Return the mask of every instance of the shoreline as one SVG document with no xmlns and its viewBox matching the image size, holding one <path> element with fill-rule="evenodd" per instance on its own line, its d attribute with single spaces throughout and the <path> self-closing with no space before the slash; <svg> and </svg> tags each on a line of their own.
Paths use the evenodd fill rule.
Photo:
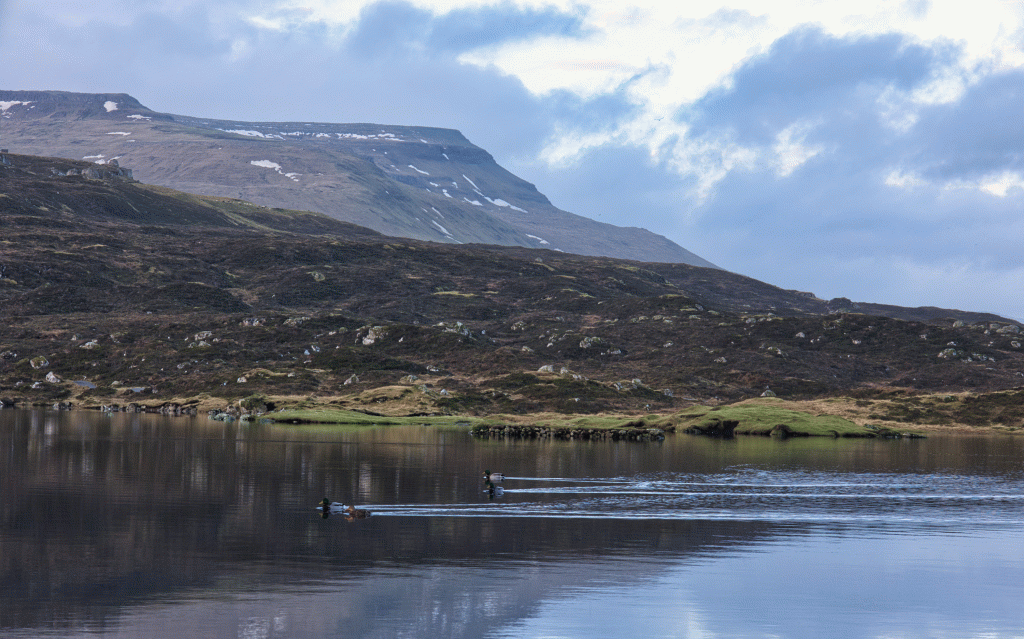
<svg viewBox="0 0 1024 639">
<path fill-rule="evenodd" d="M 382 405 L 377 412 L 357 406 L 345 406 L 341 398 L 317 398 L 286 396 L 262 398 L 266 403 L 246 407 L 247 399 L 231 401 L 207 395 L 174 398 L 110 397 L 68 398 L 78 401 L 36 402 L 4 402 L 3 408 L 41 408 L 160 414 L 171 416 L 210 414 L 211 419 L 265 421 L 282 425 L 297 424 L 389 426 L 400 425 L 457 426 L 478 430 L 481 437 L 549 438 L 586 440 L 657 439 L 667 433 L 685 433 L 709 436 L 839 437 L 915 437 L 924 434 L 1024 434 L 1024 424 L 1011 420 L 967 423 L 955 417 L 984 397 L 999 405 L 1018 401 L 1014 391 L 979 396 L 967 394 L 902 397 L 896 396 L 866 400 L 853 397 L 837 397 L 808 400 L 758 398 L 717 406 L 695 405 L 681 411 L 667 413 L 617 414 L 572 414 L 550 413 L 477 415 L 432 413 L 402 414 Z"/>
</svg>

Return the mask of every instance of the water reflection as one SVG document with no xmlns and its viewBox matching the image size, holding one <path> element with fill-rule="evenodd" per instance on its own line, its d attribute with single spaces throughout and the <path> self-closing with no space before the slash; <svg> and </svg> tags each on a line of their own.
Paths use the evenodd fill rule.
<svg viewBox="0 0 1024 639">
<path fill-rule="evenodd" d="M 924 623 L 1001 637 L 1024 626 L 1019 609 L 1024 482 L 1022 441 L 1007 438 L 969 437 L 906 442 L 713 440 L 679 436 L 660 444 L 597 444 L 474 442 L 463 432 L 423 428 L 334 430 L 227 424 L 202 419 L 0 410 L 0 632 L 28 637 L 45 635 L 293 637 L 332 636 L 633 636 L 638 626 L 651 636 L 881 636 L 883 626 L 919 637 Z M 369 508 L 374 515 L 362 520 L 322 519 L 315 507 L 323 496 Z M 480 471 L 499 467 L 507 474 L 502 495 L 485 494 Z"/>
</svg>

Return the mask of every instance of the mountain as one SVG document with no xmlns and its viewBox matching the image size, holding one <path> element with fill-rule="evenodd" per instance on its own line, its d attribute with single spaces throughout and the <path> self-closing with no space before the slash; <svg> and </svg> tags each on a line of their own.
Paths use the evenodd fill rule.
<svg viewBox="0 0 1024 639">
<path fill-rule="evenodd" d="M 391 237 L 317 213 L 270 208 L 231 198 L 192 195 L 138 182 L 120 165 L 0 153 L 0 399 L 51 403 L 73 397 L 77 403 L 220 404 L 261 393 L 281 402 L 308 402 L 390 413 L 506 413 L 674 410 L 699 402 L 717 403 L 759 396 L 768 386 L 781 397 L 804 399 L 855 393 L 871 406 L 869 399 L 921 392 L 1003 391 L 1021 386 L 1024 361 L 1019 324 L 991 315 L 932 309 L 883 308 L 890 318 L 844 299 L 827 301 L 717 269 L 681 264 L 660 264 L 495 245 L 442 243 Z M 928 406 L 908 395 L 899 411 L 924 411 Z M 896 408 L 870 408 L 880 421 Z M 1019 400 L 999 396 L 991 411 Z M 981 404 L 956 403 L 978 416 Z"/>
<path fill-rule="evenodd" d="M 126 94 L 86 94 L 49 91 L 0 91 L 0 144 L 16 153 L 90 160 L 98 164 L 115 160 L 131 169 L 138 180 L 191 193 L 236 198 L 267 206 L 318 212 L 392 236 L 448 243 L 479 243 L 552 249 L 584 255 L 609 256 L 643 261 L 715 266 L 665 238 L 643 229 L 618 227 L 559 210 L 531 184 L 502 169 L 490 154 L 469 142 L 460 132 L 448 129 L 371 124 L 263 123 L 218 120 L 153 112 Z"/>
</svg>

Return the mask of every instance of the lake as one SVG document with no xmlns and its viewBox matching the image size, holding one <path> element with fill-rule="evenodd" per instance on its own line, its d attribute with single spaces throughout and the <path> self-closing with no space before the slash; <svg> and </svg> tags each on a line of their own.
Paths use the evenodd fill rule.
<svg viewBox="0 0 1024 639">
<path fill-rule="evenodd" d="M 734 638 L 1023 637 L 1024 624 L 1024 438 L 989 435 L 936 435 L 924 440 L 712 439 L 676 434 L 659 443 L 476 442 L 464 431 L 422 427 L 342 429 L 253 425 L 151 415 L 0 409 L 0 637 L 294 638 L 331 637 Z M 324 496 L 371 510 L 369 518 L 322 517 L 315 507 Z M 484 492 L 483 469 L 505 473 L 500 495 Z"/>
</svg>

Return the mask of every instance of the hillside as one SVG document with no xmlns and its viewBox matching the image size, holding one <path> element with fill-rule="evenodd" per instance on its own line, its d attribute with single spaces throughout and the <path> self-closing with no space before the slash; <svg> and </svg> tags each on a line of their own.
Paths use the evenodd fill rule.
<svg viewBox="0 0 1024 639">
<path fill-rule="evenodd" d="M 135 182 L 121 167 L 6 154 L 0 178 L 0 398 L 22 401 L 133 402 L 229 401 L 256 394 L 395 413 L 506 413 L 672 410 L 698 403 L 717 403 L 759 396 L 768 386 L 782 398 L 804 399 L 856 393 L 1000 391 L 1024 384 L 1024 362 L 1019 325 L 994 316 L 935 310 L 926 321 L 879 317 L 712 268 L 646 263 L 510 247 L 448 244 L 392 238 L 318 214 L 266 208 L 235 200 L 194 196 Z"/>
<path fill-rule="evenodd" d="M 617 227 L 559 210 L 536 188 L 500 167 L 488 153 L 468 141 L 460 132 L 447 129 L 370 124 L 258 123 L 216 120 L 156 113 L 125 94 L 80 94 L 50 91 L 0 91 L 2 146 L 16 153 L 89 160 L 97 164 L 114 160 L 131 167 L 138 180 L 191 193 L 241 199 L 265 206 L 314 211 L 393 236 L 449 243 L 480 243 L 553 249 L 579 254 L 706 266 L 713 265 L 663 237 L 643 229 Z"/>
</svg>

